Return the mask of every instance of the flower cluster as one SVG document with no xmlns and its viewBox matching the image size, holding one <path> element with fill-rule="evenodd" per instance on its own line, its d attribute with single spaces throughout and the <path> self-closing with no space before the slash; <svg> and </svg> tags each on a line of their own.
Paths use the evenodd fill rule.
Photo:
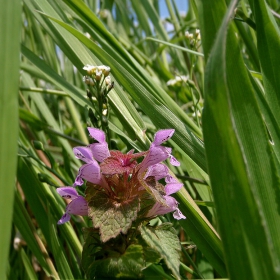
<svg viewBox="0 0 280 280">
<path fill-rule="evenodd" d="M 191 47 L 197 49 L 199 45 L 201 40 L 201 36 L 200 31 L 199 29 L 196 29 L 194 35 L 193 33 L 189 33 L 187 30 L 185 33 L 186 40 L 187 38 Z"/>
<path fill-rule="evenodd" d="M 88 76 L 84 76 L 83 79 L 83 80 L 87 85 L 94 86 L 98 80 L 100 82 L 103 76 L 105 82 L 107 86 L 110 85 L 111 85 L 111 78 L 109 75 L 111 70 L 109 66 L 102 65 L 98 66 L 89 65 L 89 64 L 83 67 L 83 69 L 87 71 Z"/>
<path fill-rule="evenodd" d="M 92 210 L 104 200 L 104 205 L 99 206 L 108 209 L 113 208 L 117 211 L 124 211 L 119 209 L 129 209 L 130 205 L 135 205 L 135 213 L 130 217 L 131 221 L 141 218 L 153 217 L 172 212 L 175 219 L 181 219 L 185 217 L 178 208 L 178 203 L 171 195 L 179 190 L 183 184 L 178 181 L 171 173 L 167 166 L 161 162 L 169 158 L 171 164 L 175 166 L 181 165 L 171 153 L 171 148 L 161 145 L 173 136 L 174 130 L 170 129 L 161 130 L 156 133 L 153 141 L 148 151 L 136 153 L 132 150 L 125 154 L 115 150 L 109 150 L 105 137 L 105 133 L 101 130 L 94 128 L 88 128 L 89 134 L 96 141 L 88 146 L 80 146 L 73 149 L 75 156 L 85 163 L 80 168 L 78 174 L 72 187 L 66 187 L 58 188 L 57 191 L 62 197 L 70 199 L 72 201 L 67 205 L 65 213 L 59 221 L 58 224 L 66 223 L 70 218 L 70 214 L 89 216 L 93 219 L 96 228 L 99 221 L 92 217 L 97 214 Z M 86 197 L 78 195 L 75 187 L 83 185 L 85 180 L 87 185 Z M 126 216 L 126 210 L 122 214 Z M 147 205 L 146 209 L 143 205 Z"/>
<path fill-rule="evenodd" d="M 188 76 L 183 75 L 181 76 L 176 76 L 175 79 L 172 79 L 168 80 L 166 84 L 168 84 L 166 85 L 170 87 L 183 86 L 181 85 L 187 82 L 189 78 Z"/>
</svg>

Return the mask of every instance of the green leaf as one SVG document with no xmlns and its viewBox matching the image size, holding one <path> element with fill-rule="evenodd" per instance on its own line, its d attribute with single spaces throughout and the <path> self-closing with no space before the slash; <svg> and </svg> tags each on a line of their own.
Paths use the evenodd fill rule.
<svg viewBox="0 0 280 280">
<path fill-rule="evenodd" d="M 205 256 L 211 263 L 221 276 L 226 276 L 227 274 L 224 257 L 222 243 L 218 234 L 199 208 L 193 200 L 188 192 L 183 188 L 175 194 L 175 196 L 179 203 L 179 207 L 182 212 L 188 218 L 180 220 L 180 224 L 184 229 L 186 233 L 190 236 L 194 243 L 198 246 Z"/>
<path fill-rule="evenodd" d="M 207 61 L 210 55 L 211 50 L 215 41 L 216 35 L 221 25 L 226 7 L 225 0 L 219 1 L 206 1 L 194 0 L 197 4 L 199 17 L 198 18 L 199 24 L 201 31 L 201 35 L 205 59 Z"/>
<path fill-rule="evenodd" d="M 180 261 L 180 252 L 181 248 L 180 243 L 178 237 L 174 228 L 173 228 L 171 223 L 164 223 L 159 226 L 155 227 L 148 226 L 142 225 L 140 228 L 140 232 L 142 237 L 149 246 L 155 250 L 162 256 L 166 263 L 168 267 L 176 277 L 177 279 L 181 279 L 179 271 Z"/>
<path fill-rule="evenodd" d="M 145 267 L 143 247 L 137 244 L 132 244 L 128 245 L 129 239 L 125 236 L 119 236 L 115 239 L 111 239 L 105 243 L 100 242 L 98 232 L 91 228 L 85 230 L 85 243 L 83 252 L 82 265 L 86 273 L 88 279 L 109 279 L 107 278 L 114 279 L 122 278 L 129 279 L 141 279 L 142 271 Z"/>
<path fill-rule="evenodd" d="M 24 121 L 30 125 L 36 130 L 42 130 L 48 127 L 48 124 L 47 124 L 43 122 L 36 116 L 30 112 L 21 108 L 19 108 L 19 116 L 22 121 Z"/>
<path fill-rule="evenodd" d="M 223 240 L 225 257 L 231 279 L 279 279 L 280 240 L 279 191 L 279 172 L 276 168 L 274 156 L 262 115 L 256 99 L 256 94 L 243 60 L 234 28 L 230 23 L 237 1 L 232 1 L 217 36 L 207 64 L 205 75 L 205 104 L 203 118 L 203 128 L 210 179 L 212 184 L 214 197 L 222 240 Z M 210 14 L 216 12 L 211 10 Z"/>
<path fill-rule="evenodd" d="M 160 40 L 153 38 L 147 37 L 146 40 L 154 41 L 173 48 L 179 49 L 185 52 L 188 52 L 195 55 L 204 57 L 203 53 L 200 53 L 187 48 L 182 47 L 174 44 L 170 43 Z"/>
<path fill-rule="evenodd" d="M 114 197 L 110 198 L 104 191 L 99 190 L 92 186 L 88 186 L 86 192 L 86 200 L 88 201 L 89 209 L 89 215 L 92 219 L 94 228 L 99 228 L 101 240 L 105 242 L 112 238 L 114 238 L 121 233 L 126 234 L 128 230 L 131 226 L 133 221 L 137 218 L 137 214 L 140 209 L 140 205 L 139 200 L 140 199 L 136 198 L 129 202 L 125 201 L 118 201 L 118 199 Z"/>
<path fill-rule="evenodd" d="M 38 279 L 38 278 L 35 271 L 34 272 L 34 268 L 31 264 L 30 261 L 23 248 L 21 248 L 20 251 L 20 256 L 22 260 L 24 266 L 28 279 L 34 279 L 34 280 Z"/>
<path fill-rule="evenodd" d="M 278 27 L 272 14 L 270 9 L 264 0 L 249 0 L 250 4 L 254 13 L 256 24 L 257 45 L 259 56 L 264 87 L 266 93 L 265 96 L 278 125 L 278 131 L 280 128 L 280 112 L 279 108 L 280 104 L 279 91 L 280 85 L 279 72 L 280 58 L 278 54 L 280 46 L 280 32 Z"/>
<path fill-rule="evenodd" d="M 6 272 L 8 261 L 8 255 L 10 244 L 10 240 L 14 194 L 16 167 L 16 163 L 17 159 L 16 155 L 17 151 L 18 127 L 18 90 L 19 68 L 19 43 L 21 26 L 21 1 L 10 1 L 0 0 L 1 7 L 0 12 L 0 41 L 1 43 L 0 54 L 0 131 L 1 135 L 0 140 L 0 178 L 2 178 L 0 185 L 0 246 L 1 250 L 0 259 L 0 279 L 6 279 Z"/>
<path fill-rule="evenodd" d="M 65 255 L 64 248 L 59 238 L 58 234 L 56 230 L 56 221 L 54 220 L 52 215 L 49 215 L 48 220 L 49 228 L 50 232 L 51 244 L 50 244 L 54 258 L 57 268 L 58 273 L 61 279 L 74 279 L 71 269 Z M 49 204 L 48 207 L 49 209 Z"/>
</svg>

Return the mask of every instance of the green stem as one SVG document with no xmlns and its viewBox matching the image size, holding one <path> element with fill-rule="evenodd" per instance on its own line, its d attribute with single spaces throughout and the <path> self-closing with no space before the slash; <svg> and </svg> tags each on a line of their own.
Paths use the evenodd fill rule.
<svg viewBox="0 0 280 280">
<path fill-rule="evenodd" d="M 192 259 L 189 255 L 186 250 L 183 246 L 181 246 L 182 250 L 182 251 L 187 259 L 188 259 L 191 264 L 194 268 L 194 270 L 201 279 L 205 279 L 201 273 L 199 271 L 196 265 Z"/>
</svg>

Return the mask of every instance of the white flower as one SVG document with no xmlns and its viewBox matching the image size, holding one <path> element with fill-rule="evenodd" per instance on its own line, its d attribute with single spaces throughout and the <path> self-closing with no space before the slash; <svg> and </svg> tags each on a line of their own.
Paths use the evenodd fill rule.
<svg viewBox="0 0 280 280">
<path fill-rule="evenodd" d="M 105 79 L 105 81 L 106 85 L 110 85 L 111 83 L 111 77 L 109 76 L 108 75 Z"/>
<path fill-rule="evenodd" d="M 97 67 L 92 65 L 87 64 L 87 65 L 83 67 L 84 71 L 85 69 L 89 75 L 91 75 L 95 72 Z"/>
<path fill-rule="evenodd" d="M 187 30 L 185 33 L 185 37 L 188 39 L 190 34 Z"/>
<path fill-rule="evenodd" d="M 87 76 L 84 76 L 83 78 L 83 82 L 84 82 L 88 85 L 89 85 L 93 86 L 94 84 L 94 83 L 93 79 Z"/>
<path fill-rule="evenodd" d="M 180 85 L 184 82 L 187 82 L 188 78 L 188 76 L 184 75 L 180 76 L 176 76 L 175 79 L 172 79 L 167 82 L 167 86 L 171 86 Z"/>
<path fill-rule="evenodd" d="M 95 74 L 95 78 L 96 80 L 100 80 L 102 76 L 102 71 L 98 70 L 96 70 Z"/>
<path fill-rule="evenodd" d="M 196 29 L 195 33 L 197 40 L 201 40 L 200 30 L 198 29 Z"/>
<path fill-rule="evenodd" d="M 103 73 L 105 77 L 109 75 L 110 71 L 111 70 L 109 66 L 101 65 L 102 66 L 98 66 L 98 70 L 102 71 L 102 73 Z"/>
</svg>

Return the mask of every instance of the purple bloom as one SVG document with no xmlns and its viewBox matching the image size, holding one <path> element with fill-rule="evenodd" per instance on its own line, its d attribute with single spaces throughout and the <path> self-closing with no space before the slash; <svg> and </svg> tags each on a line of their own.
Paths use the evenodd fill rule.
<svg viewBox="0 0 280 280">
<path fill-rule="evenodd" d="M 155 135 L 154 139 L 148 151 L 139 152 L 134 154 L 132 150 L 125 154 L 119 151 L 109 151 L 104 132 L 98 129 L 88 127 L 89 135 L 97 141 L 86 147 L 79 146 L 74 148 L 73 151 L 76 157 L 86 163 L 80 167 L 80 169 L 73 186 L 79 186 L 83 184 L 85 180 L 91 184 L 87 184 L 87 188 L 92 188 L 93 192 L 99 193 L 106 196 L 112 205 L 127 205 L 133 201 L 138 200 L 140 202 L 146 199 L 150 199 L 154 202 L 154 206 L 148 211 L 142 213 L 143 217 L 152 217 L 172 212 L 175 219 L 181 219 L 186 217 L 180 211 L 176 199 L 170 196 L 177 191 L 184 185 L 172 176 L 171 172 L 167 166 L 161 162 L 169 158 L 172 165 L 179 166 L 180 164 L 175 157 L 171 155 L 172 149 L 161 145 L 173 136 L 175 129 L 169 129 L 159 130 Z M 65 213 L 59 221 L 58 224 L 64 223 L 70 220 L 70 214 L 83 215 L 88 215 L 88 207 L 87 202 L 84 197 L 80 196 L 73 187 L 63 187 L 56 190 L 62 197 L 70 199 L 72 201 L 67 205 Z M 165 185 L 158 181 L 163 179 L 165 180 Z M 142 161 L 139 158 L 144 157 Z"/>
<path fill-rule="evenodd" d="M 94 159 L 93 157 L 92 150 L 88 147 L 75 147 L 73 150 L 76 157 L 77 158 L 82 160 L 87 163 L 81 167 L 75 181 L 74 186 L 79 186 L 83 184 L 83 179 L 95 184 L 99 184 L 101 179 L 100 168 L 98 164 Z"/>
<path fill-rule="evenodd" d="M 174 198 L 170 196 L 166 195 L 164 198 L 167 205 L 168 206 L 165 206 L 159 202 L 156 202 L 150 211 L 148 212 L 147 217 L 151 217 L 159 215 L 163 215 L 170 212 L 174 211 L 173 216 L 173 217 L 178 220 L 187 218 L 181 213 L 181 212 L 178 207 L 178 203 L 175 198 Z"/>
<path fill-rule="evenodd" d="M 107 145 L 105 133 L 101 130 L 94 128 L 87 127 L 91 137 L 95 139 L 98 143 L 94 143 L 89 145 L 90 148 L 93 156 L 97 161 L 102 162 L 108 157 L 110 156 L 110 152 L 108 148 L 108 143 Z"/>
<path fill-rule="evenodd" d="M 151 176 L 154 176 L 156 180 L 161 180 L 159 179 L 165 178 L 166 185 L 165 186 L 165 194 L 163 197 L 164 200 L 166 205 L 164 205 L 160 202 L 156 202 L 152 209 L 148 212 L 147 217 L 161 215 L 174 211 L 173 216 L 176 219 L 182 219 L 186 218 L 180 211 L 178 208 L 178 203 L 175 198 L 171 197 L 170 195 L 180 190 L 183 185 L 182 183 L 181 183 L 169 173 L 169 169 L 163 164 L 162 165 L 161 163 L 150 166 L 147 171 L 144 178 L 145 179 Z"/>
<path fill-rule="evenodd" d="M 70 215 L 70 214 L 86 216 L 88 215 L 88 206 L 86 201 L 85 198 L 79 195 L 78 194 L 75 188 L 71 187 L 60 187 L 62 188 L 57 188 L 57 190 L 58 194 L 64 198 L 72 200 L 71 201 L 67 206 L 65 212 L 65 213 L 58 222 L 58 224 L 62 224 L 69 221 L 71 216 Z"/>
<path fill-rule="evenodd" d="M 178 160 L 173 156 L 171 155 L 172 149 L 168 147 L 162 146 L 160 145 L 169 139 L 171 138 L 175 131 L 174 129 L 163 129 L 165 130 L 160 130 L 156 133 L 154 138 L 154 142 L 152 142 L 149 150 L 147 155 L 141 164 L 141 169 L 140 173 L 142 172 L 150 166 L 154 165 L 163 161 L 167 159 L 168 158 L 170 158 L 170 163 L 175 166 L 179 166 L 180 164 Z"/>
</svg>

